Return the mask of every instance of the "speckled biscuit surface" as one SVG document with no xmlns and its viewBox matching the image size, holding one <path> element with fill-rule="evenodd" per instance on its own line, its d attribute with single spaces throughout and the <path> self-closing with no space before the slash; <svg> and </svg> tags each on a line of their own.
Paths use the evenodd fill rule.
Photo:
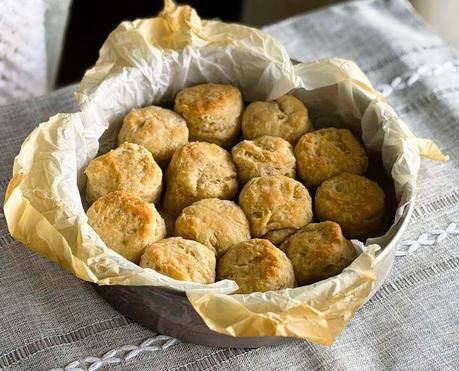
<svg viewBox="0 0 459 371">
<path fill-rule="evenodd" d="M 192 281 L 200 283 L 207 284 L 215 282 L 216 259 L 213 251 L 202 244 L 195 241 L 184 239 L 180 237 L 171 237 L 148 245 L 142 255 L 140 262 L 140 266 L 144 268 L 150 268 L 160 273 L 181 281 Z"/>
<path fill-rule="evenodd" d="M 164 197 L 163 205 L 165 210 L 173 215 L 178 215 L 182 209 L 201 199 L 208 198 L 233 199 L 238 189 L 238 184 L 236 167 L 232 161 L 229 153 L 217 145 L 203 142 L 192 142 L 178 149 L 172 158 L 166 173 L 166 191 Z"/>
<path fill-rule="evenodd" d="M 307 189 L 299 182 L 291 178 L 279 175 L 280 176 L 269 176 L 254 178 L 247 183 L 242 190 L 239 197 L 239 204 L 244 211 L 250 223 L 251 231 L 253 237 L 260 237 L 271 231 L 289 228 L 298 229 L 311 222 L 312 218 L 312 211 L 311 198 Z"/>
<path fill-rule="evenodd" d="M 219 280 L 226 279 L 234 280 L 239 285 L 239 289 L 237 293 L 244 294 L 254 292 L 263 292 L 295 287 L 295 281 L 293 268 L 291 262 L 286 255 L 269 241 L 262 239 L 254 239 L 236 244 L 228 250 L 218 262 L 217 273 Z"/>
<path fill-rule="evenodd" d="M 288 141 L 294 145 L 302 135 L 314 129 L 309 118 L 307 109 L 299 99 L 289 95 L 285 95 L 271 102 L 254 102 L 248 105 L 242 116 L 242 131 L 245 139 L 252 139 L 265 135 L 281 137 Z"/>
<path fill-rule="evenodd" d="M 198 201 L 183 209 L 175 224 L 175 234 L 179 236 L 197 241 L 215 250 L 218 256 L 222 255 L 232 246 L 240 242 L 251 239 L 249 223 L 244 213 L 240 207 L 232 201 L 212 198 Z"/>
<path fill-rule="evenodd" d="M 172 156 L 176 149 L 188 142 L 188 129 L 185 120 L 178 114 L 171 110 L 156 106 L 150 106 L 131 110 L 124 118 L 122 126 L 118 135 L 118 144 L 125 142 L 130 142 L 140 144 L 150 151 L 157 162 L 164 167 Z"/>
<path fill-rule="evenodd" d="M 238 89 L 231 85 L 208 83 L 186 88 L 180 91 L 176 96 L 175 101 L 174 110 L 182 115 L 186 120 L 190 133 L 190 140 L 203 141 L 214 143 L 226 148 L 230 146 L 235 142 L 240 130 L 240 124 L 243 105 L 241 93 Z"/>
<path fill-rule="evenodd" d="M 146 245 L 166 237 L 166 231 L 164 221 L 157 211 L 154 205 L 146 202 L 136 196 L 126 192 L 116 191 L 96 200 L 87 211 L 88 221 L 91 226 L 98 234 L 108 247 L 114 250 L 127 259 L 137 263 Z"/>
<path fill-rule="evenodd" d="M 362 176 L 346 173 L 329 179 L 323 182 L 317 190 L 315 197 L 315 207 L 316 215 L 320 221 L 324 221 L 329 220 L 338 223 L 341 227 L 344 234 L 349 238 L 362 238 L 367 237 L 373 233 L 380 227 L 383 221 L 385 209 L 385 196 L 383 191 L 377 183 Z"/>
<path fill-rule="evenodd" d="M 280 247 L 286 254 L 292 262 L 296 279 L 299 285 L 306 285 L 337 275 L 353 261 L 356 257 L 356 253 L 352 244 L 342 234 L 340 226 L 336 222 L 327 221 L 320 223 L 311 223 L 297 231 L 286 240 Z"/>
<path fill-rule="evenodd" d="M 367 170 L 368 160 L 365 150 L 349 130 L 345 129 L 329 128 L 325 128 L 303 135 L 295 146 L 295 155 L 297 162 L 299 176 L 307 187 L 314 187 L 318 186 L 325 180 L 345 172 L 361 175 Z"/>
<path fill-rule="evenodd" d="M 142 146 L 130 143 L 123 143 L 121 146 L 111 151 L 92 160 L 89 164 L 85 171 L 87 177 L 86 192 L 86 199 L 90 204 L 109 193 L 117 190 L 129 192 L 138 196 L 148 202 L 155 202 L 159 199 L 162 188 L 162 171 L 153 158 L 150 152 Z"/>
<path fill-rule="evenodd" d="M 293 152 L 293 148 L 289 142 L 279 137 L 264 136 L 251 140 L 244 140 L 232 148 L 232 158 L 237 167 L 240 184 L 244 184 L 252 178 L 257 177 L 271 175 L 282 175 L 295 178 L 296 172 L 296 160 Z"/>
</svg>

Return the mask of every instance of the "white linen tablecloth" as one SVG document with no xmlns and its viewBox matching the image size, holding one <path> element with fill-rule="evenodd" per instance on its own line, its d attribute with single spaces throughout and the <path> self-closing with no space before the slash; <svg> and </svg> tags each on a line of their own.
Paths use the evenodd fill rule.
<svg viewBox="0 0 459 371">
<path fill-rule="evenodd" d="M 352 370 L 453 370 L 459 367 L 459 294 L 459 169 L 457 162 L 459 151 L 459 56 L 422 23 L 405 0 L 357 0 L 286 20 L 265 29 L 286 45 L 292 58 L 303 61 L 332 56 L 348 58 L 356 61 L 377 87 L 384 91 L 390 103 L 418 136 L 433 138 L 451 159 L 447 164 L 424 160 L 419 179 L 419 194 L 411 222 L 404 236 L 395 265 L 387 282 L 358 313 L 333 346 L 329 348 L 298 340 L 281 346 L 255 349 L 233 349 L 213 348 L 181 343 L 154 333 L 132 322 L 114 310 L 99 297 L 90 285 L 75 278 L 60 267 L 26 248 L 9 236 L 4 218 L 0 217 L 0 369 L 43 370 L 52 368 L 134 370 L 190 370 L 213 369 L 294 370 L 315 369 Z M 70 112 L 76 109 L 72 93 L 77 88 L 73 86 L 37 99 L 0 108 L 0 193 L 2 198 L 11 173 L 13 159 L 26 135 L 38 124 L 57 112 Z"/>
</svg>

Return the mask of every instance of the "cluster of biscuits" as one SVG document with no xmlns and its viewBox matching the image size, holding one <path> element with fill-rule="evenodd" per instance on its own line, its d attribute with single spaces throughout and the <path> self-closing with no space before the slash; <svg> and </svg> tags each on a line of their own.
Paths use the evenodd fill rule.
<svg viewBox="0 0 459 371">
<path fill-rule="evenodd" d="M 126 116 L 118 136 L 119 147 L 92 160 L 85 171 L 87 176 L 86 199 L 91 205 L 87 212 L 89 223 L 109 247 L 133 262 L 179 280 L 193 281 L 207 284 L 223 279 L 233 279 L 239 286 L 239 293 L 261 292 L 309 284 L 338 274 L 355 259 L 356 253 L 352 244 L 346 238 L 365 238 L 380 226 L 384 213 L 385 196 L 379 185 L 361 175 L 367 170 L 368 159 L 364 149 L 351 132 L 345 129 L 327 128 L 314 131 L 305 105 L 293 96 L 287 95 L 270 102 L 252 102 L 245 109 L 240 91 L 231 85 L 202 84 L 181 90 L 175 97 L 173 110 L 155 106 L 133 109 Z M 308 191 L 314 192 L 315 223 L 311 196 Z"/>
</svg>

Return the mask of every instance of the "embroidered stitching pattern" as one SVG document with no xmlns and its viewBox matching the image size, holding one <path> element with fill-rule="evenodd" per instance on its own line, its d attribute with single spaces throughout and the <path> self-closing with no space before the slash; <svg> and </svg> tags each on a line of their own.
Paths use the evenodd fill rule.
<svg viewBox="0 0 459 371">
<path fill-rule="evenodd" d="M 106 331 L 120 329 L 133 323 L 127 318 L 121 315 L 119 316 L 97 321 L 60 334 L 55 334 L 38 338 L 9 351 L 8 353 L 0 354 L 0 370 L 19 363 L 22 361 L 39 353 L 50 349 L 57 346 L 71 344 L 84 339 L 90 336 L 102 334 Z"/>
<path fill-rule="evenodd" d="M 164 335 L 159 335 L 157 334 L 153 337 L 149 338 L 141 343 L 140 345 L 125 345 L 114 349 L 106 353 L 101 357 L 89 356 L 81 360 L 73 361 L 63 368 L 55 368 L 50 371 L 77 371 L 84 370 L 93 371 L 98 369 L 105 365 L 120 363 L 131 359 L 142 353 L 148 352 L 152 352 L 161 350 L 165 350 L 181 342 L 174 338 Z"/>
<path fill-rule="evenodd" d="M 414 71 L 409 71 L 404 74 L 400 76 L 395 77 L 389 84 L 382 84 L 376 88 L 386 97 L 391 95 L 394 91 L 401 90 L 413 85 L 415 83 L 422 77 L 438 76 L 448 72 L 459 72 L 459 59 L 454 61 L 449 61 L 442 64 L 430 67 L 422 65 Z"/>
<path fill-rule="evenodd" d="M 429 246 L 436 244 L 441 241 L 445 239 L 450 235 L 459 235 L 459 229 L 456 229 L 456 224 L 451 222 L 445 230 L 440 229 L 436 230 L 432 230 L 428 232 L 422 234 L 415 240 L 407 240 L 400 242 L 398 249 L 396 252 L 396 256 L 405 256 L 413 254 L 416 250 L 423 246 Z"/>
<path fill-rule="evenodd" d="M 420 203 L 414 208 L 412 216 L 413 219 L 418 219 L 430 214 L 436 213 L 439 210 L 443 210 L 454 206 L 459 203 L 459 189 L 450 193 L 444 194 L 437 197 L 431 201 L 427 203 Z"/>
</svg>

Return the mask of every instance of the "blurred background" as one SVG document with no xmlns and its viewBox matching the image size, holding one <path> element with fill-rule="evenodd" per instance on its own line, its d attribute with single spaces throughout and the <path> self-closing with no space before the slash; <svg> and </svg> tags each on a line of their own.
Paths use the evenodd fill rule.
<svg viewBox="0 0 459 371">
<path fill-rule="evenodd" d="M 95 0 L 0 0 L 0 105 L 9 103 L 45 93 L 56 88 L 80 81 L 85 71 L 96 62 L 99 49 L 109 33 L 122 21 L 154 16 L 160 11 L 163 5 L 163 0 L 139 0 L 119 1 Z M 315 10 L 341 1 L 336 0 L 234 0 L 223 2 L 212 0 L 190 0 L 185 2 L 194 7 L 202 18 L 218 18 L 225 21 L 242 23 L 257 27 L 261 27 L 298 14 Z M 410 0 L 412 5 L 431 27 L 453 46 L 459 49 L 459 30 L 456 25 L 459 12 L 459 0 Z"/>
</svg>

